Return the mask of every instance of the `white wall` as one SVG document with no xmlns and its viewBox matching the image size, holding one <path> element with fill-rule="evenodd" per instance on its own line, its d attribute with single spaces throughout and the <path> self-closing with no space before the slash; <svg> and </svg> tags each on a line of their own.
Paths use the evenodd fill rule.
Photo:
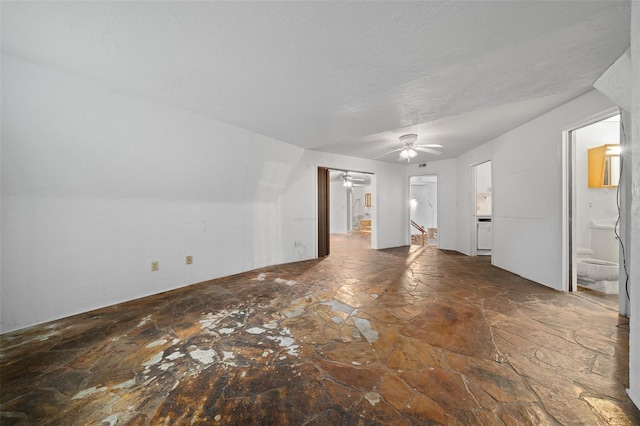
<svg viewBox="0 0 640 426">
<path fill-rule="evenodd" d="M 456 225 L 457 198 L 456 193 L 457 180 L 455 159 L 443 160 L 428 162 L 426 167 L 420 168 L 418 163 L 405 166 L 406 180 L 402 183 L 405 188 L 409 187 L 410 183 L 409 178 L 412 176 L 437 175 L 437 200 L 438 246 L 440 249 L 457 250 L 456 241 L 456 236 L 457 232 Z M 408 235 L 410 230 L 406 230 Z"/>
<path fill-rule="evenodd" d="M 631 301 L 630 306 L 631 311 L 630 324 L 630 350 L 629 354 L 630 364 L 630 385 L 629 396 L 640 409 L 640 262 L 640 154 L 640 103 L 640 2 L 632 2 L 631 27 L 631 43 L 632 97 L 631 120 L 629 134 L 632 147 L 632 200 L 631 211 L 627 212 L 630 219 L 631 230 L 630 243 L 628 248 L 630 255 L 630 269 L 631 273 L 630 284 Z"/>
<path fill-rule="evenodd" d="M 560 290 L 562 283 L 562 142 L 562 132 L 613 106 L 612 102 L 596 91 L 592 91 L 492 141 L 493 153 L 493 220 L 494 242 L 492 254 L 492 264 L 532 280 Z"/>
<path fill-rule="evenodd" d="M 616 188 L 588 188 L 588 149 L 605 144 L 618 144 L 620 139 L 619 130 L 620 126 L 619 122 L 609 121 L 601 121 L 579 129 L 575 132 L 576 142 L 575 158 L 576 178 L 575 184 L 576 192 L 576 209 L 575 216 L 577 248 L 592 248 L 590 221 L 610 224 L 615 222 L 617 218 Z M 606 257 L 598 257 L 604 260 L 612 259 L 617 263 L 618 249 Z M 612 230 L 612 238 L 614 237 Z"/>
<path fill-rule="evenodd" d="M 292 165 L 302 156 L 304 150 L 205 117 L 155 103 L 122 95 L 99 86 L 3 56 L 2 187 L 2 331 L 9 330 L 272 263 L 283 260 L 277 200 L 285 187 Z M 160 271 L 150 272 L 151 261 L 160 261 Z M 194 265 L 186 266 L 185 255 L 193 255 Z"/>
<path fill-rule="evenodd" d="M 493 237 L 492 264 L 558 290 L 561 286 L 562 168 L 561 148 L 563 131 L 580 122 L 613 106 L 609 100 L 594 90 L 572 101 L 457 158 L 455 167 L 457 184 L 456 196 L 457 208 L 448 212 L 455 215 L 456 243 L 454 249 L 468 255 L 472 252 L 472 234 L 475 230 L 473 216 L 475 206 L 472 184 L 472 166 L 490 160 L 492 165 Z M 441 209 L 441 218 L 448 215 Z"/>
<path fill-rule="evenodd" d="M 350 218 L 349 219 L 348 196 L 348 188 L 345 187 L 341 181 L 339 182 L 330 182 L 330 233 L 347 233 L 349 229 L 348 226 Z"/>
<path fill-rule="evenodd" d="M 317 210 L 316 185 L 318 165 L 375 171 L 374 210 L 380 222 L 374 230 L 376 249 L 407 244 L 405 230 L 407 225 L 406 190 L 400 192 L 404 178 L 402 166 L 307 151 L 188 111 L 114 92 L 105 87 L 58 72 L 2 56 L 2 241 L 1 328 L 4 332 L 194 283 L 267 265 L 316 257 Z M 151 261 L 160 261 L 160 271 L 150 272 Z M 185 255 L 193 255 L 194 265 L 186 266 Z"/>
</svg>

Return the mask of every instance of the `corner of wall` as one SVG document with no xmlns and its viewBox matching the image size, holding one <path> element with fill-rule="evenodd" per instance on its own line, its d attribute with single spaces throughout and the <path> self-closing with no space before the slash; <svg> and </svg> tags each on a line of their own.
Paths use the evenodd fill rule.
<svg viewBox="0 0 640 426">
<path fill-rule="evenodd" d="M 632 101 L 631 97 L 631 93 L 628 89 L 631 85 L 632 76 L 630 47 L 594 82 L 593 87 L 613 101 L 623 109 L 630 110 Z"/>
<path fill-rule="evenodd" d="M 631 114 L 632 120 L 631 125 L 632 163 L 632 209 L 629 215 L 631 219 L 630 223 L 631 241 L 640 241 L 640 155 L 636 155 L 640 150 L 640 6 L 640 2 L 631 2 L 631 68 L 632 72 L 631 91 Z M 640 255 L 635 244 L 631 251 L 630 267 L 631 271 L 630 285 L 631 303 L 630 301 L 631 316 L 629 322 L 630 331 L 629 340 L 629 395 L 636 406 L 640 408 Z"/>
<path fill-rule="evenodd" d="M 631 241 L 640 242 L 640 155 L 636 154 L 640 152 L 640 2 L 632 2 L 631 23 L 631 41 L 632 99 L 631 114 L 632 120 L 630 134 L 633 155 L 632 164 L 632 210 L 628 212 L 631 219 L 630 224 Z M 630 283 L 631 307 L 629 349 L 629 380 L 630 386 L 629 395 L 635 404 L 640 408 L 640 250 L 634 245 L 630 251 L 630 268 L 631 272 Z"/>
</svg>

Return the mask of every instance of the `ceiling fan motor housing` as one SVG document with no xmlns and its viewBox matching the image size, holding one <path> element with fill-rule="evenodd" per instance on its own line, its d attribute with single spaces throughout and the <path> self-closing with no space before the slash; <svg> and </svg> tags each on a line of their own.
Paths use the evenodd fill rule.
<svg viewBox="0 0 640 426">
<path fill-rule="evenodd" d="M 412 144 L 416 142 L 418 137 L 417 136 L 416 134 L 405 134 L 407 135 L 400 136 L 399 139 L 403 144 L 408 145 Z"/>
</svg>

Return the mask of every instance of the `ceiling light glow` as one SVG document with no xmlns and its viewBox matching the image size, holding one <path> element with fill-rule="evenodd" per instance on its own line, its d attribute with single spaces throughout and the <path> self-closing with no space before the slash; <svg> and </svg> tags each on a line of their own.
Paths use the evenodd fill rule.
<svg viewBox="0 0 640 426">
<path fill-rule="evenodd" d="M 621 153 L 621 146 L 617 145 L 613 145 L 615 146 L 608 146 L 607 149 L 606 154 L 613 155 L 620 155 Z"/>
</svg>

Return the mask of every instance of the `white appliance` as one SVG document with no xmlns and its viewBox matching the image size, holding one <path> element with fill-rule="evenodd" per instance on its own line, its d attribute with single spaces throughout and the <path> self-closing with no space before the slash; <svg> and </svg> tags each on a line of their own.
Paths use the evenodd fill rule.
<svg viewBox="0 0 640 426">
<path fill-rule="evenodd" d="M 492 225 L 490 217 L 477 217 L 477 250 L 492 250 Z"/>
</svg>

